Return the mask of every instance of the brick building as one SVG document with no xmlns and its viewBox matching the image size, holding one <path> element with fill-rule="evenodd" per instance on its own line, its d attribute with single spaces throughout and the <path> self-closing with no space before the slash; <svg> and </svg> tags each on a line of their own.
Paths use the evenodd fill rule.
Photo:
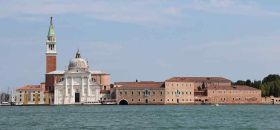
<svg viewBox="0 0 280 130">
<path fill-rule="evenodd" d="M 30 105 L 45 104 L 45 101 L 47 101 L 48 97 L 44 95 L 45 88 L 45 84 L 43 83 L 39 84 L 41 85 L 28 85 L 20 87 L 16 89 L 15 98 L 15 104 L 18 105 Z"/>
<path fill-rule="evenodd" d="M 116 82 L 114 86 L 115 92 L 113 95 L 115 95 L 117 103 L 122 104 L 205 104 L 256 104 L 261 103 L 261 91 L 257 89 L 251 87 L 245 86 L 235 86 L 231 85 L 231 81 L 225 78 L 219 77 L 174 77 L 161 82 Z"/>
<path fill-rule="evenodd" d="M 209 101 L 205 101 L 208 103 L 215 104 L 257 104 L 261 103 L 261 90 L 256 89 L 248 86 L 240 86 L 236 85 L 238 86 L 208 86 L 207 91 L 207 100 Z"/>
<path fill-rule="evenodd" d="M 118 82 L 114 84 L 116 85 L 115 89 L 116 99 L 117 103 L 122 104 L 165 104 L 165 98 L 164 87 L 164 83 L 162 82 Z"/>
<path fill-rule="evenodd" d="M 187 78 L 182 79 L 184 78 L 173 77 L 175 78 L 171 78 L 165 81 L 165 87 L 166 99 L 165 104 L 185 104 L 194 103 L 194 82 L 190 82 L 189 80 L 186 80 Z"/>
</svg>

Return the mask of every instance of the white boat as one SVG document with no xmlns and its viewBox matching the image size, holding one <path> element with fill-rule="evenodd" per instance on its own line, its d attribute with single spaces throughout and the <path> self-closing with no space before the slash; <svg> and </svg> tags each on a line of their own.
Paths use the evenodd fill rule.
<svg viewBox="0 0 280 130">
<path fill-rule="evenodd" d="M 8 102 L 2 102 L 0 105 L 1 106 L 10 106 L 10 103 Z"/>
<path fill-rule="evenodd" d="M 101 104 L 106 105 L 116 105 L 118 103 L 116 102 L 104 102 Z"/>
</svg>

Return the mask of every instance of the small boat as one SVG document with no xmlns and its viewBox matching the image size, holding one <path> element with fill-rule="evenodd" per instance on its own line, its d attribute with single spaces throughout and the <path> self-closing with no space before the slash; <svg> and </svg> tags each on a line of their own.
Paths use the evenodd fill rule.
<svg viewBox="0 0 280 130">
<path fill-rule="evenodd" d="M 215 104 L 215 106 L 219 106 L 219 104 Z"/>
<path fill-rule="evenodd" d="M 8 102 L 2 102 L 0 105 L 1 106 L 9 106 L 12 105 Z"/>
<path fill-rule="evenodd" d="M 116 102 L 103 102 L 102 105 L 116 105 L 118 103 Z"/>
</svg>

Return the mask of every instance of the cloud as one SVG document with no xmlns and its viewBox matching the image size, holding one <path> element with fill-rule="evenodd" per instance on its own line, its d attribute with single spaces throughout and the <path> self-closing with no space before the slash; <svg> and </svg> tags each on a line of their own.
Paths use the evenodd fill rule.
<svg viewBox="0 0 280 130">
<path fill-rule="evenodd" d="M 186 18 L 190 21 L 188 18 L 189 10 L 199 11 L 204 12 L 218 14 L 235 15 L 258 16 L 280 16 L 280 12 L 266 10 L 259 4 L 254 1 L 228 0 L 199 0 L 181 1 L 177 2 L 165 0 L 161 1 L 152 1 L 148 0 L 134 1 L 126 1 L 122 2 L 116 1 L 96 1 L 84 0 L 79 2 L 71 0 L 66 1 L 46 0 L 42 0 L 38 1 L 32 0 L 27 1 L 25 0 L 19 1 L 10 1 L 0 2 L 1 6 L 0 11 L 0 18 L 11 18 L 23 20 L 36 20 L 39 18 L 45 17 L 53 15 L 55 16 L 64 15 L 74 15 L 83 16 L 99 20 L 109 21 L 122 23 L 126 23 L 149 26 L 173 26 L 182 23 L 186 26 L 185 20 Z"/>
<path fill-rule="evenodd" d="M 187 6 L 188 9 L 205 12 L 210 13 L 220 14 L 235 15 L 257 16 L 280 16 L 280 12 L 272 11 L 263 9 L 259 4 L 253 1 L 247 0 L 248 1 L 242 0 L 243 1 L 239 0 L 193 0 L 191 4 Z"/>
<path fill-rule="evenodd" d="M 280 63 L 280 59 L 276 58 L 280 53 L 279 49 L 280 47 L 279 43 L 280 39 L 279 34 L 270 34 L 272 35 L 262 36 L 257 36 L 240 39 L 229 40 L 223 41 L 208 42 L 207 44 L 202 44 L 185 47 L 182 47 L 182 53 L 191 52 L 195 53 L 197 56 L 204 60 L 213 61 L 218 60 L 223 62 L 238 63 L 243 64 L 243 62 L 251 62 L 255 64 L 256 65 L 265 65 L 267 66 L 272 64 L 270 63 Z"/>
<path fill-rule="evenodd" d="M 34 19 L 34 17 L 56 15 L 62 15 L 73 14 L 85 16 L 93 18 L 100 20 L 112 21 L 116 22 L 129 23 L 144 25 L 169 25 L 177 22 L 180 14 L 180 10 L 175 7 L 169 6 L 158 6 L 158 2 L 146 1 L 146 0 L 142 2 L 136 1 L 119 2 L 115 1 L 92 1 L 86 0 L 77 2 L 77 1 L 49 1 L 43 0 L 41 1 L 30 1 L 28 2 L 24 1 L 10 2 L 2 3 L 2 6 L 0 10 L 0 17 L 27 18 Z M 162 1 L 162 3 L 166 3 L 168 1 Z"/>
</svg>

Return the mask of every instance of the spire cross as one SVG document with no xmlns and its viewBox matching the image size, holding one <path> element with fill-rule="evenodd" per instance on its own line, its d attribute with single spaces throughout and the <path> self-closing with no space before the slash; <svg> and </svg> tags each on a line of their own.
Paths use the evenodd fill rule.
<svg viewBox="0 0 280 130">
<path fill-rule="evenodd" d="M 78 48 L 76 55 L 75 59 L 76 58 L 81 58 L 80 53 Z"/>
<path fill-rule="evenodd" d="M 50 23 L 52 26 L 53 22 L 52 21 L 53 17 L 51 15 L 50 19 L 51 18 Z"/>
</svg>

